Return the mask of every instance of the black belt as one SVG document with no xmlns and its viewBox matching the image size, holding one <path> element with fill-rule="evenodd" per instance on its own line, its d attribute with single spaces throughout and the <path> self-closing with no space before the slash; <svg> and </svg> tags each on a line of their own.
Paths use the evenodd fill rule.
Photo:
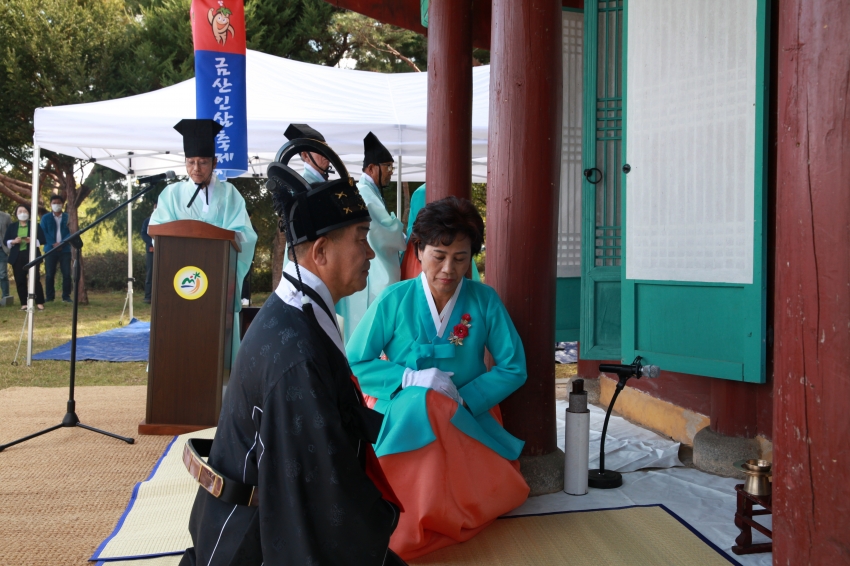
<svg viewBox="0 0 850 566">
<path fill-rule="evenodd" d="M 226 503 L 231 504 L 250 506 L 257 506 L 259 501 L 258 487 L 245 484 L 228 478 L 210 466 L 203 458 L 209 456 L 213 441 L 209 439 L 195 439 L 187 439 L 183 453 L 183 462 L 189 472 L 198 482 L 202 487 L 215 497 Z"/>
</svg>

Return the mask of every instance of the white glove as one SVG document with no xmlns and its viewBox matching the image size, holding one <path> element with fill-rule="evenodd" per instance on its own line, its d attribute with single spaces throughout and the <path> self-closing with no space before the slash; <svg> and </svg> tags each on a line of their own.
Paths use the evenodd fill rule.
<svg viewBox="0 0 850 566">
<path fill-rule="evenodd" d="M 462 405 L 463 401 L 455 385 L 451 379 L 453 372 L 445 372 L 437 368 L 431 368 L 423 370 L 413 370 L 406 367 L 402 381 L 402 388 L 413 386 L 417 386 L 432 389 L 452 399 Z"/>
</svg>

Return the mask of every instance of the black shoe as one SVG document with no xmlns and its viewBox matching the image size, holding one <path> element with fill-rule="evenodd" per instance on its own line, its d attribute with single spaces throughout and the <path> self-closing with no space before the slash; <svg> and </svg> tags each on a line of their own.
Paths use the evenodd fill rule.
<svg viewBox="0 0 850 566">
<path fill-rule="evenodd" d="M 53 302 L 54 302 L 54 299 L 50 298 L 51 299 L 46 299 L 45 301 L 46 303 Z"/>
<path fill-rule="evenodd" d="M 142 302 L 146 304 L 150 304 L 151 303 L 151 299 L 145 298 Z"/>
<path fill-rule="evenodd" d="M 73 301 L 69 298 L 63 298 L 62 301 L 66 303 L 72 303 Z"/>
</svg>

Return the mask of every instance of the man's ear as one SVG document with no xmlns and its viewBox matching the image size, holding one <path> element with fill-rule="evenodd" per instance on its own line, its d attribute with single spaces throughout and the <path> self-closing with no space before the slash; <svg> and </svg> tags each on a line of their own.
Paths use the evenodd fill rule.
<svg viewBox="0 0 850 566">
<path fill-rule="evenodd" d="M 325 266 L 328 262 L 328 251 L 327 247 L 330 241 L 328 237 L 322 236 L 315 241 L 311 249 L 311 255 L 313 260 L 317 266 Z"/>
</svg>

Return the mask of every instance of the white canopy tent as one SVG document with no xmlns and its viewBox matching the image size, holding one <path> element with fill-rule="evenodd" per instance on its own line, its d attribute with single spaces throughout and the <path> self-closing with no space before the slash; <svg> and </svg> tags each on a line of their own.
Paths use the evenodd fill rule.
<svg viewBox="0 0 850 566">
<path fill-rule="evenodd" d="M 285 140 L 282 133 L 290 123 L 307 123 L 322 133 L 330 147 L 340 155 L 352 176 L 357 177 L 363 160 L 362 139 L 371 130 L 397 159 L 397 210 L 401 209 L 401 181 L 425 181 L 427 101 L 427 73 L 384 74 L 327 67 L 298 62 L 248 50 L 246 60 L 249 171 L 243 176 L 263 177 L 267 166 Z M 172 128 L 180 119 L 195 117 L 195 79 L 190 80 L 149 93 L 103 102 L 36 109 L 34 120 L 32 230 L 35 230 L 40 148 L 100 164 L 125 174 L 128 179 L 128 199 L 132 194 L 133 178 L 172 170 L 179 175 L 185 174 L 181 136 Z M 486 183 L 487 139 L 489 112 L 489 66 L 473 68 L 472 180 Z M 132 319 L 132 210 L 128 214 L 128 302 Z M 28 305 L 27 365 L 31 365 L 34 300 L 30 297 Z M 34 296 L 34 279 L 31 275 L 29 295 Z"/>
<path fill-rule="evenodd" d="M 282 133 L 290 123 L 307 123 L 322 133 L 331 147 L 341 156 L 355 178 L 362 162 L 362 139 L 369 130 L 375 133 L 392 154 L 403 158 L 404 180 L 425 181 L 427 97 L 427 73 L 384 74 L 327 67 L 298 62 L 248 50 L 246 59 L 248 134 L 250 171 L 244 175 L 264 176 L 266 167 L 285 140 Z M 149 93 L 104 102 L 36 109 L 34 142 L 42 148 L 97 163 L 128 175 L 145 176 L 172 170 L 179 174 L 183 173 L 182 139 L 172 126 L 181 119 L 195 116 L 195 79 L 190 80 Z M 472 140 L 473 180 L 485 182 L 489 99 L 489 66 L 473 68 L 473 117 Z"/>
</svg>

